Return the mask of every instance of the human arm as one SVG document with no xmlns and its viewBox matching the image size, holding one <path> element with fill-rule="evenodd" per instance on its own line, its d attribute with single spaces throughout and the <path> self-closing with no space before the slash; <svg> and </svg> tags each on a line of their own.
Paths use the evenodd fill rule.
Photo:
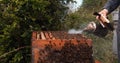
<svg viewBox="0 0 120 63">
<path fill-rule="evenodd" d="M 120 4 L 120 0 L 109 0 L 105 5 L 103 8 L 104 9 L 100 11 L 99 14 L 103 15 L 105 17 L 117 8 Z M 98 16 L 95 18 L 99 19 L 101 18 L 98 18 Z"/>
<path fill-rule="evenodd" d="M 108 1 L 103 8 L 105 8 L 101 11 L 103 12 L 104 10 L 106 12 L 107 9 L 107 14 L 109 14 L 117 8 L 120 4 L 120 0 L 108 0 Z"/>
</svg>

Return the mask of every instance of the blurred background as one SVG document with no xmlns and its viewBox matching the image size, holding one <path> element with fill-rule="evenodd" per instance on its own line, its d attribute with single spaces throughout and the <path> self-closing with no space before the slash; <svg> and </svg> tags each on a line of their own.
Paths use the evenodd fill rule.
<svg viewBox="0 0 120 63">
<path fill-rule="evenodd" d="M 51 31 L 49 30 L 53 31 L 62 30 L 66 31 L 70 29 L 83 29 L 90 21 L 98 22 L 93 15 L 93 13 L 97 11 L 98 12 L 100 11 L 106 2 L 108 0 L 0 0 L 0 63 L 30 63 L 31 61 L 31 35 L 33 31 Z M 112 43 L 113 38 L 113 34 L 111 31 L 106 37 L 102 38 L 95 36 L 95 35 L 84 32 L 82 33 L 93 40 L 93 55 L 94 59 L 101 61 L 103 63 L 117 63 L 117 57 L 113 52 L 112 46 L 113 42 Z M 110 14 L 109 17 L 109 18 L 111 22 L 113 22 Z"/>
</svg>

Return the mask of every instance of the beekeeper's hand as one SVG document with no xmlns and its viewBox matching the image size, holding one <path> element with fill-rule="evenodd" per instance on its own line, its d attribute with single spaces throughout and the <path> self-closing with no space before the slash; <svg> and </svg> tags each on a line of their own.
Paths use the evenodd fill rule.
<svg viewBox="0 0 120 63">
<path fill-rule="evenodd" d="M 102 16 L 107 17 L 108 13 L 108 10 L 106 9 L 104 9 L 100 11 L 99 14 L 104 15 Z M 97 16 L 96 19 L 100 20 L 99 16 Z"/>
</svg>

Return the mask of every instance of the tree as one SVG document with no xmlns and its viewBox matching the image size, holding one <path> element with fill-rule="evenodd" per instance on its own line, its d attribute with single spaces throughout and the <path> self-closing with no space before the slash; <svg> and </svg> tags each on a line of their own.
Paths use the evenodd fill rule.
<svg viewBox="0 0 120 63">
<path fill-rule="evenodd" d="M 84 0 L 83 3 L 83 8 L 86 8 L 90 10 L 95 10 L 95 8 L 96 8 L 100 9 L 98 8 L 102 9 L 101 8 L 107 0 Z"/>
<path fill-rule="evenodd" d="M 0 3 L 0 36 L 0 62 L 5 63 L 30 63 L 31 55 L 31 47 L 30 49 L 31 43 L 31 37 L 32 31 L 43 30 L 59 30 L 61 25 L 60 26 L 61 20 L 61 19 L 65 14 L 65 10 L 69 9 L 62 4 L 66 4 L 70 2 L 73 2 L 73 0 L 1 0 Z"/>
</svg>

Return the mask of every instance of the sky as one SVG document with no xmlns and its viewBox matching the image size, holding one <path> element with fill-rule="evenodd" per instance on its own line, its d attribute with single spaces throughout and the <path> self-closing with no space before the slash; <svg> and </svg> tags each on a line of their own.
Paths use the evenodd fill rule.
<svg viewBox="0 0 120 63">
<path fill-rule="evenodd" d="M 77 3 L 75 5 L 76 7 L 80 7 L 82 4 L 83 0 L 76 0 Z"/>
<path fill-rule="evenodd" d="M 74 0 L 78 3 L 70 3 L 69 6 L 70 10 L 74 12 L 74 11 L 78 11 L 77 10 L 82 4 L 83 0 Z"/>
</svg>

